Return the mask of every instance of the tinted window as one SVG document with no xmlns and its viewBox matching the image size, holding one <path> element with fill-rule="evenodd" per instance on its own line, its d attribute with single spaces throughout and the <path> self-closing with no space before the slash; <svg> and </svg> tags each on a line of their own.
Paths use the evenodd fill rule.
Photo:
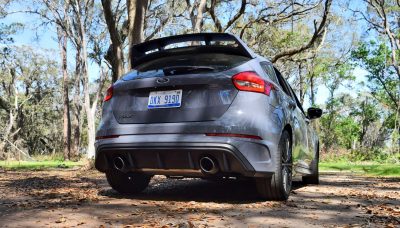
<svg viewBox="0 0 400 228">
<path fill-rule="evenodd" d="M 283 90 L 288 96 L 292 97 L 290 90 L 287 84 L 286 84 L 284 79 L 279 71 L 275 68 L 274 67 L 274 71 L 277 77 L 279 85 L 280 85 Z"/>
<path fill-rule="evenodd" d="M 294 97 L 297 105 L 299 109 L 303 112 L 304 115 L 306 115 L 301 104 L 294 91 L 290 86 L 291 85 L 288 85 L 292 93 L 292 97 Z"/>
<path fill-rule="evenodd" d="M 272 65 L 270 63 L 266 62 L 261 62 L 260 64 L 263 70 L 269 77 L 272 81 L 278 84 L 279 83 L 275 74 L 275 72 Z"/>
<path fill-rule="evenodd" d="M 134 68 L 134 70 L 141 72 L 157 70 L 161 70 L 165 68 L 178 67 L 204 67 L 205 71 L 210 71 L 209 68 L 215 69 L 212 71 L 221 71 L 229 69 L 239 65 L 251 59 L 243 56 L 225 54 L 213 53 L 199 53 L 201 54 L 181 55 L 176 55 L 158 58 L 144 63 Z"/>
</svg>

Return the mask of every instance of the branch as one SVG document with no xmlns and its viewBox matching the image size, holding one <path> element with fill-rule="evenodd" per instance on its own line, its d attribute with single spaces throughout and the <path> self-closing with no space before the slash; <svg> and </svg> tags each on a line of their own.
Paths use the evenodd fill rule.
<svg viewBox="0 0 400 228">
<path fill-rule="evenodd" d="M 150 35 L 145 38 L 145 41 L 151 40 L 155 35 L 161 31 L 170 20 L 171 18 L 169 15 L 168 17 L 161 21 L 159 26 L 153 30 L 153 31 Z"/>
<path fill-rule="evenodd" d="M 365 21 L 366 21 L 370 24 L 378 31 L 380 30 L 378 29 L 383 29 L 383 27 L 382 26 L 378 24 L 373 22 L 372 20 L 368 19 L 368 17 L 362 12 L 358 10 L 356 10 L 348 9 L 355 14 L 357 14 L 357 13 L 361 15 Z"/>
<path fill-rule="evenodd" d="M 95 95 L 94 100 L 92 104 L 92 106 L 90 110 L 93 113 L 90 113 L 94 115 L 95 109 L 96 111 L 97 106 L 100 96 L 102 93 L 104 85 L 106 78 L 106 74 L 103 69 L 100 62 L 99 68 L 100 66 L 100 77 L 98 86 L 97 91 Z"/>
<path fill-rule="evenodd" d="M 242 0 L 241 3 L 240 9 L 239 10 L 227 23 L 225 27 L 223 27 L 220 21 L 216 15 L 215 10 L 217 4 L 217 0 L 212 0 L 211 2 L 211 6 L 207 9 L 212 19 L 213 20 L 218 32 L 224 32 L 230 28 L 244 13 L 246 8 L 247 3 L 246 0 Z"/>
<path fill-rule="evenodd" d="M 114 19 L 114 16 L 111 9 L 111 1 L 107 0 L 101 0 L 104 12 L 104 15 L 109 32 L 111 41 L 112 41 L 113 45 L 120 46 L 121 44 L 121 40 L 118 31 L 116 27 L 116 23 Z"/>
<path fill-rule="evenodd" d="M 293 10 L 292 12 L 286 15 L 282 16 L 286 11 L 288 9 L 292 6 L 290 4 L 278 13 L 270 14 L 265 15 L 260 17 L 259 20 L 261 20 L 267 23 L 273 24 L 271 23 L 281 22 L 286 20 L 295 16 L 303 15 L 310 11 L 314 9 L 321 4 L 322 0 L 313 5 L 308 8 L 298 11 Z M 266 18 L 272 17 L 275 16 L 276 18 L 272 20 L 267 20 Z"/>
<path fill-rule="evenodd" d="M 232 19 L 230 19 L 225 27 L 223 32 L 224 32 L 236 21 L 244 14 L 246 7 L 246 0 L 242 0 L 240 9 L 239 10 Z"/>
<path fill-rule="evenodd" d="M 314 33 L 308 43 L 300 47 L 288 49 L 281 52 L 272 57 L 271 62 L 275 63 L 277 61 L 282 58 L 287 56 L 291 56 L 302 52 L 312 47 L 312 46 L 316 41 L 318 37 L 320 37 L 326 28 L 325 27 L 329 13 L 330 8 L 332 1 L 333 0 L 326 0 L 325 3 L 325 7 L 322 19 L 318 27 L 316 21 L 314 21 Z"/>
<path fill-rule="evenodd" d="M 211 17 L 214 22 L 215 26 L 216 27 L 218 32 L 222 32 L 223 30 L 221 22 L 220 22 L 215 13 L 216 3 L 217 5 L 217 0 L 212 0 L 211 3 L 211 5 L 209 9 L 208 10 L 209 13 Z"/>
<path fill-rule="evenodd" d="M 8 111 L 9 113 L 10 105 L 4 98 L 0 97 L 0 109 L 3 109 L 7 111 L 7 113 Z"/>
<path fill-rule="evenodd" d="M 264 8 L 258 13 L 260 16 L 254 20 L 250 20 L 247 24 L 243 26 L 240 33 L 240 35 L 241 39 L 244 35 L 246 29 L 250 28 L 253 24 L 261 22 L 261 21 L 267 23 L 267 25 L 269 25 L 280 22 L 284 22 L 286 20 L 295 16 L 299 16 L 306 15 L 306 13 L 314 9 L 321 4 L 322 0 L 311 6 L 310 7 L 299 11 L 293 10 L 291 13 L 284 15 L 286 12 L 291 6 L 291 5 L 284 7 L 281 11 L 267 14 L 263 16 L 263 13 L 269 10 L 274 9 L 274 7 L 268 7 Z M 295 2 L 294 5 L 298 5 L 304 7 L 302 4 Z M 271 17 L 276 17 L 273 19 L 268 19 Z M 297 20 L 301 18 L 297 18 L 296 20 Z"/>
</svg>

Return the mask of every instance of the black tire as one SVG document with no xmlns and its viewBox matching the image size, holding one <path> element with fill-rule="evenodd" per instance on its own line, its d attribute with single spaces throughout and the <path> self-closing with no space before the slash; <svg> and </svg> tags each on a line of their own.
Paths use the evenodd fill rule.
<svg viewBox="0 0 400 228">
<path fill-rule="evenodd" d="M 292 161 L 292 147 L 291 136 L 287 131 L 283 131 L 281 138 L 279 142 L 277 156 L 273 157 L 275 166 L 275 172 L 273 176 L 268 178 L 256 178 L 256 182 L 257 190 L 260 196 L 266 200 L 283 201 L 287 200 L 289 196 L 291 190 L 292 184 L 292 172 L 293 168 Z"/>
<path fill-rule="evenodd" d="M 122 194 L 133 194 L 142 192 L 149 184 L 150 180 L 151 180 L 152 176 L 141 173 L 137 173 L 129 172 L 127 173 L 121 172 L 117 170 L 113 170 L 106 172 L 106 177 L 109 184 L 113 189 Z"/>
<path fill-rule="evenodd" d="M 311 164 L 311 170 L 312 174 L 311 175 L 303 176 L 302 179 L 303 184 L 315 184 L 315 185 L 319 184 L 319 146 L 316 147 L 316 152 L 315 157 Z"/>
</svg>

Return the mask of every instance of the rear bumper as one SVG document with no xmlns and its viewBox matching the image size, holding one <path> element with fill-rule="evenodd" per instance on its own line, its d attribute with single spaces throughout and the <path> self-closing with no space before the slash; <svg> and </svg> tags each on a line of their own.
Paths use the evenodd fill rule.
<svg viewBox="0 0 400 228">
<path fill-rule="evenodd" d="M 124 136 L 114 139 L 97 140 L 96 145 L 96 153 L 95 166 L 99 171 L 104 172 L 114 168 L 114 158 L 121 157 L 125 160 L 125 167 L 123 171 L 141 172 L 156 175 L 163 175 L 195 177 L 201 177 L 211 175 L 201 172 L 199 162 L 201 158 L 206 156 L 211 157 L 216 160 L 219 172 L 212 175 L 221 176 L 235 176 L 254 177 L 269 176 L 273 174 L 274 170 L 271 157 L 275 154 L 270 149 L 263 140 L 243 139 L 236 139 L 221 137 L 209 137 L 202 135 L 192 135 L 160 134 L 158 135 L 134 135 Z"/>
</svg>

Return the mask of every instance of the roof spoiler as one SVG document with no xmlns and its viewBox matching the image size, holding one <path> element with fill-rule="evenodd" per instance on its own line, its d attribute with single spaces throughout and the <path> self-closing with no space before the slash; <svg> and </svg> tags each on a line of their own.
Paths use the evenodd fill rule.
<svg viewBox="0 0 400 228">
<path fill-rule="evenodd" d="M 235 52 L 246 57 L 255 58 L 256 55 L 238 36 L 226 33 L 196 33 L 194 34 L 188 34 L 172 36 L 156 39 L 145 42 L 135 45 L 131 46 L 131 52 L 133 56 L 131 56 L 131 66 L 133 67 L 138 65 L 142 62 L 149 57 L 158 52 L 164 52 L 166 46 L 180 43 L 185 42 L 202 42 L 202 45 L 199 44 L 197 47 L 206 46 L 217 46 L 221 47 L 218 42 L 234 42 L 234 45 L 223 45 L 228 49 L 235 49 Z"/>
</svg>

